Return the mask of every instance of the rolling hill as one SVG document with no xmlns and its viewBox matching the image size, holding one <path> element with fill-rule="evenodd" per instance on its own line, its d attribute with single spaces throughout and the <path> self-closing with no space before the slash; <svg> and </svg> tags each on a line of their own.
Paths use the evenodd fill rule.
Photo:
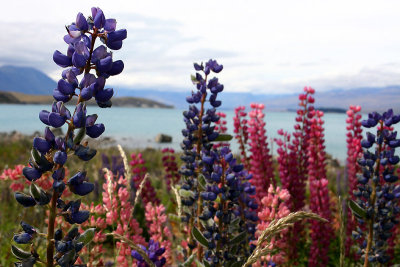
<svg viewBox="0 0 400 267">
<path fill-rule="evenodd" d="M 369 112 L 374 110 L 383 111 L 389 108 L 393 108 L 396 112 L 400 112 L 400 85 L 394 85 L 392 86 L 372 88 L 337 89 L 321 92 L 316 87 L 316 106 L 330 110 L 335 109 L 347 109 L 349 105 L 358 105 L 362 106 L 364 112 Z M 40 71 L 33 68 L 10 66 L 8 65 L 0 67 L 0 91 L 23 93 L 8 95 L 4 94 L 0 95 L 0 101 L 4 103 L 8 101 L 19 101 L 25 103 L 44 103 L 50 102 L 49 97 L 56 86 L 56 82 Z M 113 100 L 114 105 L 159 107 L 163 105 L 167 107 L 173 106 L 180 109 L 187 108 L 186 97 L 191 91 L 190 87 L 186 90 L 168 87 L 158 88 L 130 88 L 117 86 Z M 297 107 L 298 99 L 298 94 L 255 94 L 246 92 L 240 93 L 229 92 L 229 88 L 225 88 L 224 93 L 217 97 L 223 101 L 222 109 L 232 109 L 240 105 L 248 105 L 253 102 L 264 103 L 267 110 L 281 111 L 292 110 Z M 299 94 L 303 89 L 299 88 Z"/>
</svg>

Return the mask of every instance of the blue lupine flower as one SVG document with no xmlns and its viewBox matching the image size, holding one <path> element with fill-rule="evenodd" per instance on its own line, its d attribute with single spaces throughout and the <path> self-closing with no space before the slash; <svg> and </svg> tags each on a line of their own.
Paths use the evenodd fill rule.
<svg viewBox="0 0 400 267">
<path fill-rule="evenodd" d="M 392 131 L 389 127 L 400 121 L 399 116 L 394 114 L 391 109 L 381 115 L 376 112 L 370 113 L 367 120 L 362 121 L 362 125 L 367 128 L 378 126 L 377 135 L 367 132 L 367 138 L 362 140 L 361 144 L 364 149 L 363 157 L 358 162 L 362 169 L 362 174 L 358 175 L 359 188 L 353 193 L 357 200 L 356 202 L 365 213 L 365 215 L 360 214 L 360 211 L 354 211 L 354 214 L 359 224 L 369 228 L 371 222 L 374 227 L 364 232 L 359 226 L 353 233 L 354 238 L 362 240 L 359 253 L 365 258 L 369 230 L 373 231 L 374 235 L 372 246 L 368 254 L 369 255 L 367 261 L 372 262 L 386 263 L 391 259 L 386 253 L 386 244 L 393 228 L 398 222 L 396 218 L 400 212 L 398 201 L 394 201 L 395 198 L 400 198 L 400 194 L 398 194 L 399 186 L 393 184 L 398 180 L 398 176 L 394 174 L 394 165 L 399 162 L 399 158 L 395 153 L 395 149 L 400 141 L 397 137 L 397 133 Z M 375 149 L 374 152 L 367 151 L 371 148 Z"/>
<path fill-rule="evenodd" d="M 94 190 L 94 184 L 92 183 L 87 182 L 86 173 L 87 172 L 79 172 L 76 174 L 68 180 L 68 185 L 70 189 L 70 191 L 78 195 L 83 196 L 88 194 Z"/>
<path fill-rule="evenodd" d="M 67 135 L 55 137 L 49 127 L 45 128 L 44 137 L 37 137 L 33 140 L 32 157 L 29 163 L 30 166 L 23 169 L 24 176 L 31 182 L 30 195 L 19 192 L 14 193 L 16 200 L 25 207 L 48 204 L 51 198 L 56 201 L 57 205 L 49 204 L 53 214 L 58 209 L 66 221 L 72 224 L 81 224 L 89 218 L 89 211 L 80 211 L 80 200 L 73 200 L 66 203 L 62 200 L 62 194 L 65 188 L 65 170 L 63 166 L 72 152 L 81 160 L 87 161 L 95 156 L 96 150 L 81 144 L 85 134 L 90 137 L 97 138 L 104 132 L 105 126 L 100 123 L 96 124 L 97 115 L 87 115 L 85 102 L 94 97 L 99 107 L 112 107 L 111 99 L 114 93 L 113 89 L 105 87 L 106 79 L 113 75 L 120 74 L 124 68 L 124 63 L 120 60 L 113 61 L 112 53 L 108 51 L 106 46 L 102 45 L 95 47 L 97 37 L 111 49 L 120 49 L 127 34 L 126 30 L 116 30 L 116 19 L 106 19 L 102 10 L 95 7 L 91 9 L 92 17 L 87 18 L 81 13 L 77 14 L 75 22 L 66 27 L 68 33 L 63 37 L 68 47 L 65 54 L 57 50 L 53 54 L 53 61 L 64 69 L 56 87 L 53 91 L 54 102 L 51 111 L 43 110 L 39 113 L 39 119 L 48 126 L 58 128 L 68 123 Z M 60 229 L 54 233 L 55 246 L 57 253 L 54 258 L 60 266 L 71 266 L 75 263 L 84 244 L 78 241 L 79 234 L 76 227 L 64 237 Z M 94 190 L 94 184 L 87 181 L 86 172 L 79 172 L 66 182 L 73 193 L 83 196 Z M 30 243 L 37 230 L 25 223 L 20 223 L 25 232 L 14 235 L 14 240 L 18 243 Z M 51 169 L 52 173 L 53 187 L 51 194 L 38 187 L 34 182 Z M 32 254 L 33 256 L 15 264 L 17 266 L 32 266 L 36 261 L 36 256 Z M 77 100 L 76 106 L 72 116 L 69 110 L 63 104 L 71 100 L 76 96 Z M 79 82 L 78 78 L 81 74 L 83 76 Z"/>
<path fill-rule="evenodd" d="M 145 252 L 148 256 L 150 260 L 154 263 L 155 266 L 160 267 L 165 265 L 166 261 L 165 257 L 162 257 L 165 251 L 165 247 L 160 247 L 159 243 L 155 241 L 152 239 L 149 240 L 148 248 L 145 247 L 141 245 L 139 245 Z M 145 267 L 149 266 L 147 264 L 141 255 L 135 250 L 133 250 L 130 255 L 138 261 L 137 265 L 140 267 Z"/>
</svg>

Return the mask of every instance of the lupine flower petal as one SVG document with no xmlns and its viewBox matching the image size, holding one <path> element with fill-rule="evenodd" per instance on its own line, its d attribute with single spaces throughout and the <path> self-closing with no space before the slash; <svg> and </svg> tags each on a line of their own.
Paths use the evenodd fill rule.
<svg viewBox="0 0 400 267">
<path fill-rule="evenodd" d="M 97 63 L 97 70 L 102 73 L 109 71 L 112 67 L 113 62 L 112 61 L 112 57 L 110 56 L 108 56 L 104 58 L 99 60 Z"/>
<path fill-rule="evenodd" d="M 49 124 L 55 128 L 61 127 L 65 123 L 66 119 L 67 118 L 63 117 L 57 113 L 53 112 L 49 114 Z"/>
<path fill-rule="evenodd" d="M 21 244 L 26 244 L 30 243 L 30 242 L 33 238 L 33 236 L 31 234 L 27 233 L 20 233 L 22 234 L 18 234 L 14 235 L 13 239 L 16 243 Z"/>
<path fill-rule="evenodd" d="M 110 32 L 115 31 L 116 27 L 116 20 L 114 19 L 106 19 L 105 23 L 104 28 L 107 32 Z"/>
<path fill-rule="evenodd" d="M 36 205 L 36 202 L 33 197 L 30 196 L 19 192 L 15 192 L 14 196 L 17 201 L 18 202 L 25 207 L 31 207 Z"/>
<path fill-rule="evenodd" d="M 104 102 L 106 102 L 112 98 L 113 94 L 114 93 L 112 88 L 107 88 L 109 89 L 102 90 L 97 93 L 95 97 L 97 101 Z"/>
<path fill-rule="evenodd" d="M 50 143 L 43 138 L 39 137 L 35 137 L 33 141 L 33 147 L 37 150 L 42 153 L 46 153 L 50 150 L 51 146 Z"/>
<path fill-rule="evenodd" d="M 68 180 L 68 184 L 73 185 L 78 185 L 82 183 L 83 183 L 83 182 L 86 178 L 86 172 L 77 172 L 75 175 Z"/>
<path fill-rule="evenodd" d="M 55 63 L 61 67 L 67 67 L 72 65 L 72 61 L 70 57 L 66 56 L 57 50 L 56 50 L 53 55 L 53 59 Z"/>
<path fill-rule="evenodd" d="M 25 167 L 23 169 L 23 175 L 30 181 L 34 181 L 40 178 L 42 174 L 39 170 L 35 168 Z"/>
<path fill-rule="evenodd" d="M 95 16 L 93 18 L 94 22 L 94 26 L 99 29 L 103 28 L 104 26 L 105 21 L 105 17 L 101 9 L 98 9 Z"/>
<path fill-rule="evenodd" d="M 92 98 L 94 89 L 93 91 L 94 84 L 91 85 L 91 86 L 83 88 L 81 91 L 81 98 L 85 100 L 86 101 Z"/>
<path fill-rule="evenodd" d="M 57 89 L 62 93 L 65 95 L 69 95 L 74 93 L 75 89 L 74 86 L 63 79 L 60 79 L 58 82 Z"/>
<path fill-rule="evenodd" d="M 72 212 L 71 217 L 74 222 L 78 224 L 82 224 L 84 222 L 88 219 L 90 214 L 89 211 L 79 211 L 75 213 L 73 213 Z"/>
<path fill-rule="evenodd" d="M 94 115 L 90 115 L 86 117 L 86 127 L 93 126 L 95 123 L 98 117 L 97 114 L 92 114 Z"/>
<path fill-rule="evenodd" d="M 59 165 L 64 165 L 67 159 L 67 153 L 63 151 L 57 151 L 54 155 L 53 159 L 54 163 L 61 164 Z"/>
<path fill-rule="evenodd" d="M 76 26 L 82 31 L 87 31 L 88 29 L 88 24 L 86 19 L 82 13 L 80 12 L 79 12 L 76 19 Z"/>
<path fill-rule="evenodd" d="M 113 42 L 107 42 L 107 47 L 109 47 L 111 49 L 115 50 L 119 50 L 122 46 L 122 41 L 115 41 Z"/>
<path fill-rule="evenodd" d="M 94 183 L 84 182 L 78 185 L 70 186 L 70 191 L 74 193 L 81 196 L 84 196 L 88 194 L 94 190 Z"/>
<path fill-rule="evenodd" d="M 72 57 L 72 62 L 75 67 L 80 68 L 84 67 L 86 64 L 86 59 L 84 55 L 79 54 L 76 52 L 75 52 Z"/>
<path fill-rule="evenodd" d="M 127 33 L 126 29 L 122 29 L 120 30 L 116 30 L 118 31 L 111 32 L 107 34 L 107 43 L 113 43 L 117 41 L 121 41 L 127 38 Z"/>
<path fill-rule="evenodd" d="M 50 125 L 49 122 L 48 118 L 50 113 L 51 112 L 45 111 L 47 110 L 42 110 L 39 114 L 39 118 L 44 124 L 49 125 Z"/>
<path fill-rule="evenodd" d="M 106 74 L 112 75 L 112 76 L 120 74 L 123 70 L 124 68 L 124 64 L 122 60 L 116 60 L 118 61 L 114 61 L 110 70 L 106 72 L 108 73 Z"/>
<path fill-rule="evenodd" d="M 57 89 L 54 89 L 53 92 L 53 96 L 56 101 L 60 101 L 65 102 L 69 101 L 70 97 L 69 96 L 62 93 Z"/>
<path fill-rule="evenodd" d="M 92 126 L 87 127 L 86 130 L 86 134 L 92 138 L 96 138 L 100 136 L 105 130 L 105 128 L 104 124 L 100 123 L 101 124 L 96 124 Z"/>
</svg>

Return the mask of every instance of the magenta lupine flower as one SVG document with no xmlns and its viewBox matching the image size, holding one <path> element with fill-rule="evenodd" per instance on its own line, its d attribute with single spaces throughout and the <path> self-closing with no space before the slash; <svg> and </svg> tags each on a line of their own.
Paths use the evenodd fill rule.
<svg viewBox="0 0 400 267">
<path fill-rule="evenodd" d="M 132 152 L 131 156 L 132 160 L 131 159 L 130 164 L 132 167 L 132 174 L 133 172 L 132 183 L 133 183 L 136 190 L 140 188 L 139 187 L 147 172 L 147 168 L 145 166 L 145 162 L 143 158 L 141 153 L 136 154 Z M 141 193 L 141 200 L 142 198 L 144 204 L 147 204 L 149 202 L 157 204 L 159 203 L 159 199 L 157 198 L 156 193 L 152 185 L 150 180 L 147 179 L 145 182 L 144 187 Z"/>
<path fill-rule="evenodd" d="M 311 211 L 330 221 L 332 220 L 332 215 L 330 207 L 330 202 L 327 175 L 326 174 L 326 157 L 324 141 L 324 130 L 323 126 L 324 122 L 322 119 L 323 115 L 323 111 L 313 111 L 315 117 L 311 119 L 310 136 L 308 140 L 307 157 L 308 155 L 308 171 L 310 195 L 310 207 Z M 322 267 L 328 265 L 328 254 L 330 242 L 333 237 L 333 230 L 330 224 L 317 221 L 311 221 L 311 245 L 308 266 L 312 267 L 317 266 Z"/>
<path fill-rule="evenodd" d="M 349 196 L 354 200 L 356 199 L 352 192 L 357 189 L 358 180 L 357 179 L 357 175 L 361 170 L 361 168 L 357 162 L 358 158 L 360 158 L 362 153 L 361 141 L 362 139 L 361 116 L 360 112 L 362 108 L 359 106 L 350 106 L 347 112 L 348 119 L 346 119 L 347 127 L 346 125 L 347 135 L 347 158 L 346 162 L 347 176 L 347 180 Z M 352 232 L 354 228 L 355 230 L 356 223 L 354 220 L 350 209 L 348 209 L 347 214 L 346 233 L 345 250 L 346 256 L 353 258 L 360 258 L 355 253 L 350 250 L 352 245 L 354 241 L 352 237 Z"/>
<path fill-rule="evenodd" d="M 288 207 L 292 212 L 302 210 L 305 205 L 305 199 L 307 175 L 307 167 L 308 163 L 307 158 L 307 151 L 310 128 L 310 119 L 312 119 L 314 107 L 313 108 L 314 99 L 312 95 L 316 92 L 312 87 L 304 87 L 304 93 L 299 95 L 299 107 L 297 111 L 296 123 L 294 127 L 294 132 L 291 139 L 290 134 L 285 133 L 281 130 L 277 133 L 283 136 L 283 140 L 276 139 L 279 147 L 280 145 L 282 149 L 278 149 L 278 161 L 280 173 L 280 178 L 283 188 L 287 189 L 292 197 Z M 304 227 L 301 222 L 294 223 L 294 227 L 290 229 L 289 240 L 290 247 L 288 253 L 289 259 L 296 261 L 297 257 L 297 245 L 303 238 L 304 233 L 303 231 Z M 286 148 L 283 146 L 286 142 Z"/>
<path fill-rule="evenodd" d="M 235 138 L 237 141 L 239 145 L 241 156 L 241 160 L 247 170 L 251 169 L 250 168 L 249 160 L 247 156 L 247 145 L 249 133 L 248 135 L 247 117 L 247 113 L 245 112 L 245 108 L 244 106 L 240 106 L 235 108 L 235 115 L 233 119 L 234 123 L 234 130 Z"/>
<path fill-rule="evenodd" d="M 227 127 L 226 114 L 223 112 L 216 112 L 216 116 L 217 114 L 220 118 L 215 124 L 215 131 L 216 131 L 220 134 L 226 134 L 227 132 Z M 219 142 L 213 145 L 214 146 L 212 147 L 216 149 L 220 147 L 227 146 L 229 147 L 229 142 Z"/>
<path fill-rule="evenodd" d="M 274 188 L 271 184 L 268 189 L 268 193 L 261 201 L 261 208 L 258 215 L 260 221 L 257 227 L 256 237 L 258 238 L 262 232 L 262 231 L 266 229 L 272 221 L 282 218 L 288 215 L 290 211 L 287 206 L 290 198 L 290 194 L 286 189 L 282 189 L 279 187 Z M 273 237 L 269 243 L 271 245 L 271 249 L 278 249 L 279 252 L 273 255 L 269 254 L 261 258 L 254 266 L 265 266 L 264 264 L 270 264 L 266 266 L 270 266 L 273 264 L 277 264 L 279 266 L 286 263 L 287 259 L 286 255 L 286 251 L 289 245 L 286 239 L 289 229 L 287 228 L 275 237 Z"/>
<path fill-rule="evenodd" d="M 270 183 L 271 184 L 275 185 L 273 164 L 266 133 L 263 109 L 265 105 L 252 103 L 251 106 L 252 109 L 249 113 L 248 129 L 249 137 L 250 165 L 249 171 L 253 176 L 251 182 L 256 188 L 256 195 L 255 197 L 259 203 L 262 198 L 267 194 Z"/>
<path fill-rule="evenodd" d="M 136 220 L 132 215 L 133 211 L 133 207 L 130 200 L 129 181 L 121 177 L 118 179 L 113 176 L 106 176 L 106 181 L 103 185 L 103 205 L 106 212 L 106 221 L 107 225 L 113 226 L 114 232 L 125 237 L 130 240 L 131 240 L 137 244 L 146 245 L 145 239 L 142 236 L 142 230 Z M 127 267 L 129 266 L 129 259 L 131 255 L 131 248 L 126 243 L 117 241 L 116 244 L 116 249 L 119 253 L 117 257 L 118 266 Z"/>
<path fill-rule="evenodd" d="M 172 185 L 179 183 L 180 177 L 176 160 L 175 153 L 174 149 L 170 148 L 165 148 L 161 150 L 163 154 L 162 161 L 165 173 L 165 178 L 167 186 L 167 189 L 170 190 Z"/>
<path fill-rule="evenodd" d="M 148 224 L 148 231 L 150 235 L 150 239 L 155 241 L 159 243 L 161 247 L 165 247 L 165 251 L 163 255 L 166 259 L 167 266 L 171 266 L 172 262 L 172 254 L 173 250 L 172 243 L 172 234 L 170 230 L 167 225 L 167 216 L 165 213 L 165 208 L 162 204 L 158 205 L 155 205 L 151 203 L 147 203 L 145 209 L 145 217 Z"/>
</svg>

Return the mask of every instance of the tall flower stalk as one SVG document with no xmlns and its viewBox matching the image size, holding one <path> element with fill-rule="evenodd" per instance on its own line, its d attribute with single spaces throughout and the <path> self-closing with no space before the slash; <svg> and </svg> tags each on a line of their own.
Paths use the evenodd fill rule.
<svg viewBox="0 0 400 267">
<path fill-rule="evenodd" d="M 291 201 L 288 205 L 291 212 L 302 210 L 305 206 L 306 194 L 306 184 L 308 176 L 308 158 L 307 153 L 309 144 L 311 120 L 314 114 L 314 100 L 313 95 L 316 91 L 310 87 L 304 87 L 304 93 L 299 95 L 299 106 L 295 120 L 296 122 L 292 135 L 279 129 L 278 133 L 284 139 L 277 139 L 278 149 L 278 156 L 277 160 L 281 183 L 283 188 L 288 190 L 291 196 Z M 298 244 L 303 238 L 304 234 L 302 222 L 296 222 L 289 232 L 289 237 L 288 241 L 290 245 L 288 255 L 291 262 L 296 263 L 298 260 Z"/>
<path fill-rule="evenodd" d="M 332 216 L 326 168 L 326 157 L 324 140 L 323 115 L 322 111 L 315 110 L 311 120 L 310 131 L 310 137 L 308 140 L 307 157 L 308 155 L 308 171 L 310 198 L 310 208 L 313 213 L 317 214 L 328 221 L 332 222 Z M 320 222 L 321 221 L 311 221 L 311 245 L 308 266 L 312 267 L 321 266 L 328 266 L 328 255 L 330 242 L 334 236 L 332 225 Z"/>
<path fill-rule="evenodd" d="M 361 115 L 361 106 L 350 106 L 347 112 L 346 127 L 347 132 L 346 135 L 347 148 L 346 171 L 347 180 L 348 188 L 348 194 L 351 199 L 355 201 L 355 196 L 353 195 L 353 191 L 357 190 L 358 183 L 357 179 L 357 175 L 361 170 L 361 166 L 357 162 L 360 157 L 362 153 L 361 140 L 362 140 Z M 356 259 L 357 256 L 351 249 L 353 242 L 352 236 L 352 232 L 355 227 L 356 223 L 351 214 L 351 210 L 347 209 L 346 226 L 346 231 L 345 252 L 346 256 Z"/>
<path fill-rule="evenodd" d="M 227 146 L 214 148 L 212 141 L 225 141 L 218 137 L 227 137 L 215 131 L 215 123 L 220 119 L 215 108 L 220 106 L 221 102 L 216 99 L 218 93 L 222 91 L 223 87 L 216 78 L 208 79 L 211 70 L 216 73 L 222 71 L 222 65 L 211 59 L 204 65 L 194 64 L 197 74 L 192 78 L 198 90 L 186 99 L 191 104 L 188 111 L 183 112 L 186 128 L 182 132 L 185 137 L 182 144 L 184 151 L 182 158 L 184 162 L 180 172 L 185 178 L 180 189 L 180 194 L 184 212 L 183 221 L 187 223 L 190 233 L 188 245 L 190 250 L 188 260 L 192 259 L 194 252 L 197 256 L 197 260 L 208 266 L 230 266 L 234 264 L 244 263 L 245 259 L 251 254 L 253 246 L 249 243 L 253 240 L 258 217 L 255 211 L 258 206 L 256 202 L 251 196 L 255 194 L 255 189 L 248 180 L 252 178 L 244 169 L 243 164 L 238 164 Z M 210 92 L 209 102 L 211 107 L 207 108 L 205 104 L 208 92 Z M 195 105 L 200 103 L 200 109 Z"/>
<path fill-rule="evenodd" d="M 62 199 L 64 190 L 68 186 L 70 191 L 79 196 L 84 196 L 94 190 L 94 183 L 87 182 L 86 171 L 81 171 L 72 176 L 69 180 L 65 181 L 65 170 L 64 166 L 69 156 L 74 155 L 84 161 L 88 161 L 95 156 L 96 150 L 90 148 L 82 140 L 86 135 L 92 138 L 97 138 L 104 132 L 105 126 L 101 123 L 96 123 L 97 114 L 87 115 L 86 102 L 94 97 L 99 107 L 111 107 L 111 98 L 114 90 L 110 88 L 104 89 L 107 78 L 122 72 L 124 65 L 121 60 L 113 61 L 113 54 L 106 49 L 119 50 L 122 46 L 122 42 L 127 36 L 126 30 L 116 30 L 116 19 L 106 19 L 101 9 L 97 8 L 91 8 L 91 17 L 85 18 L 82 13 L 78 13 L 75 22 L 68 26 L 64 41 L 68 44 L 67 55 L 63 54 L 57 50 L 53 55 L 53 59 L 56 64 L 65 69 L 53 92 L 54 101 L 51 111 L 42 110 L 39 115 L 40 120 L 48 126 L 58 128 L 68 124 L 68 129 L 65 137 L 56 137 L 50 128 L 46 127 L 43 137 L 37 137 L 33 140 L 32 157 L 29 163 L 31 167 L 24 167 L 23 172 L 24 176 L 31 182 L 29 195 L 21 192 L 15 192 L 15 199 L 25 207 L 31 207 L 37 205 L 43 206 L 48 204 L 49 212 L 47 234 L 39 234 L 37 229 L 21 221 L 23 232 L 15 235 L 14 242 L 33 245 L 35 235 L 46 236 L 47 241 L 46 260 L 40 258 L 33 248 L 29 257 L 15 251 L 21 250 L 13 246 L 14 253 L 21 262 L 27 266 L 31 266 L 36 262 L 43 262 L 50 267 L 56 264 L 67 266 L 73 265 L 79 256 L 79 252 L 87 242 L 78 232 L 76 227 L 71 229 L 66 235 L 60 228 L 56 231 L 56 216 L 62 216 L 69 224 L 81 224 L 89 218 L 89 212 L 80 210 L 81 199 L 66 202 Z M 46 172 L 52 172 L 53 184 L 51 190 L 44 190 L 35 183 Z M 66 108 L 65 103 L 77 98 L 73 114 Z M 107 45 L 95 46 L 97 38 L 101 40 Z M 83 76 L 79 83 L 78 79 L 79 75 Z"/>
<path fill-rule="evenodd" d="M 376 262 L 380 264 L 385 264 L 390 261 L 390 257 L 387 252 L 387 242 L 392 234 L 392 230 L 398 222 L 396 218 L 400 212 L 398 199 L 400 198 L 400 186 L 396 184 L 398 177 L 395 173 L 395 165 L 399 163 L 399 156 L 395 155 L 395 149 L 400 146 L 400 139 L 397 139 L 397 132 L 393 131 L 393 125 L 397 124 L 400 120 L 400 115 L 395 115 L 391 109 L 382 114 L 375 112 L 369 114 L 368 119 L 361 122 L 365 128 L 373 128 L 377 126 L 376 134 L 369 132 L 366 133 L 366 139 L 361 140 L 361 145 L 363 148 L 363 155 L 358 162 L 361 168 L 361 172 L 358 178 L 358 189 L 353 192 L 356 201 L 350 200 L 349 205 L 359 225 L 353 232 L 353 236 L 357 239 L 361 239 L 361 243 L 359 252 L 362 256 L 363 266 L 367 267 Z"/>
</svg>

